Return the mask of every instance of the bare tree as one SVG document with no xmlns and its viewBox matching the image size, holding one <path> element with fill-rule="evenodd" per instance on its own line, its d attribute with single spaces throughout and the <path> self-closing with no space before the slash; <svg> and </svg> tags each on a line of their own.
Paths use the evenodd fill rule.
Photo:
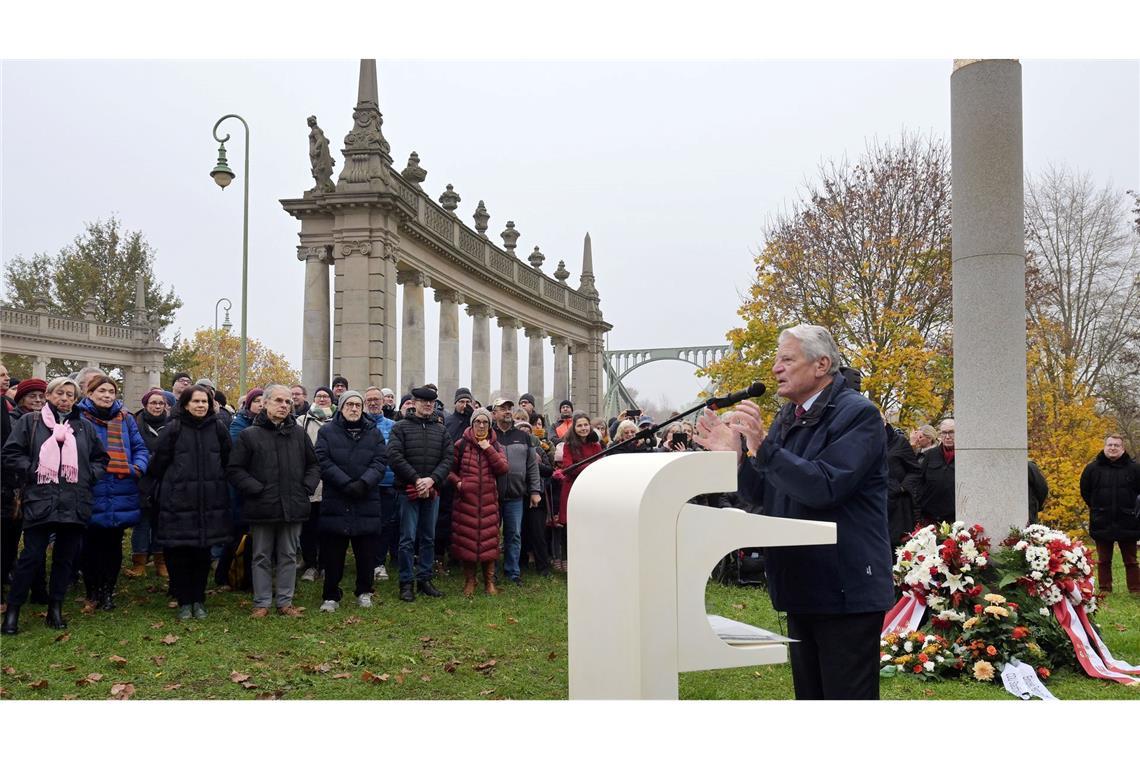
<svg viewBox="0 0 1140 760">
<path fill-rule="evenodd" d="M 1050 167 L 1038 176 L 1027 179 L 1025 194 L 1026 244 L 1038 285 L 1027 305 L 1030 319 L 1051 329 L 1040 331 L 1046 371 L 1054 381 L 1069 373 L 1072 381 L 1060 385 L 1074 387 L 1082 386 L 1099 395 L 1110 387 L 1118 387 L 1120 362 L 1135 354 L 1140 343 L 1140 238 L 1133 234 L 1125 196 L 1108 186 L 1097 188 L 1088 175 L 1064 168 Z"/>
</svg>

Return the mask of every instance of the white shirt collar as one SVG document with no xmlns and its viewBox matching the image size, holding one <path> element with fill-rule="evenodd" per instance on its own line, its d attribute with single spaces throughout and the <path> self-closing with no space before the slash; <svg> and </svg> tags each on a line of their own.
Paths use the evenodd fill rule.
<svg viewBox="0 0 1140 760">
<path fill-rule="evenodd" d="M 826 388 L 826 387 L 809 398 L 801 405 L 804 408 L 805 412 L 811 408 L 813 404 L 818 398 Z"/>
</svg>

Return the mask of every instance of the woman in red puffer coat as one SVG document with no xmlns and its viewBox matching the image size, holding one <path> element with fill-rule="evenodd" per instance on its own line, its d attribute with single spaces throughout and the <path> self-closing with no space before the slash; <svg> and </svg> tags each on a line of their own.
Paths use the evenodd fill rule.
<svg viewBox="0 0 1140 760">
<path fill-rule="evenodd" d="M 484 407 L 472 413 L 470 425 L 455 444 L 455 455 L 449 480 L 455 485 L 456 492 L 452 510 L 451 556 L 461 561 L 465 577 L 464 596 L 473 596 L 476 584 L 476 565 L 483 565 L 486 593 L 493 595 L 497 593 L 493 580 L 495 562 L 499 556 L 499 533 L 500 513 L 497 477 L 508 473 L 509 465 L 502 447 L 497 443 L 490 412 Z"/>
</svg>

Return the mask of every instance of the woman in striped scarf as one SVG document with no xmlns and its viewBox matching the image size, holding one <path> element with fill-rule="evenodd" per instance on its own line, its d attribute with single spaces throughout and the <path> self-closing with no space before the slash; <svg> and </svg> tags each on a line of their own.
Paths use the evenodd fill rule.
<svg viewBox="0 0 1140 760">
<path fill-rule="evenodd" d="M 87 386 L 87 396 L 78 405 L 85 419 L 96 431 L 110 458 L 104 475 L 95 486 L 92 516 L 84 542 L 82 566 L 86 588 L 87 609 L 92 611 L 97 607 L 107 611 L 113 610 L 115 587 L 122 562 L 124 529 L 139 524 L 141 513 L 138 481 L 145 471 L 149 460 L 149 452 L 133 416 L 124 410 L 115 380 L 101 373 L 92 377 Z"/>
</svg>

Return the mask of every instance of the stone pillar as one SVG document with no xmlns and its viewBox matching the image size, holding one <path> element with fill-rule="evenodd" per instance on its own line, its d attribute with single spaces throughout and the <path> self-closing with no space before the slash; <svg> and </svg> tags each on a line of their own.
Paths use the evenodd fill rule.
<svg viewBox="0 0 1140 760">
<path fill-rule="evenodd" d="M 952 214 L 954 394 L 956 429 L 956 514 L 958 519 L 981 524 L 993 539 L 1002 539 L 1010 525 L 1023 525 L 1027 518 L 1027 474 L 1025 283 L 1023 220 L 1022 96 L 1020 63 L 1013 60 L 957 61 L 951 79 L 951 137 L 954 204 Z"/>
<path fill-rule="evenodd" d="M 500 389 L 503 396 L 517 402 L 519 394 L 518 389 L 518 347 L 517 332 L 521 323 L 513 317 L 501 315 L 497 319 L 502 330 L 501 349 L 501 368 Z"/>
<path fill-rule="evenodd" d="M 334 363 L 332 373 L 343 375 L 354 389 L 369 378 L 370 362 L 370 308 L 369 271 L 372 242 L 367 240 L 342 241 L 334 247 L 336 331 L 334 335 Z M 320 385 L 332 378 L 326 378 Z"/>
<path fill-rule="evenodd" d="M 562 400 L 570 398 L 570 374 L 568 350 L 568 342 L 566 338 L 558 336 L 551 336 L 551 340 L 554 350 L 554 384 L 552 392 L 552 400 L 554 404 L 559 404 Z M 555 408 L 555 417 L 557 414 L 557 408 Z"/>
<path fill-rule="evenodd" d="M 485 405 L 489 405 L 493 400 L 489 398 L 490 392 L 490 347 L 489 324 L 490 309 L 487 305 L 473 303 L 466 306 L 466 312 L 473 318 L 472 333 L 472 351 L 471 390 L 475 398 Z"/>
<path fill-rule="evenodd" d="M 32 376 L 40 379 L 47 380 L 48 365 L 50 361 L 50 357 L 42 356 L 35 356 L 33 361 L 32 372 Z"/>
<path fill-rule="evenodd" d="M 401 326 L 401 378 L 400 387 L 404 392 L 413 387 L 417 387 L 425 383 L 425 353 L 424 288 L 427 283 L 426 277 L 420 272 L 404 270 L 399 272 L 397 278 L 398 283 L 403 286 L 403 314 Z"/>
<path fill-rule="evenodd" d="M 547 335 L 538 327 L 526 327 L 525 334 L 529 340 L 528 353 L 527 392 L 535 397 L 535 408 L 541 414 L 544 406 L 544 390 L 545 378 L 544 355 L 544 339 Z"/>
<path fill-rule="evenodd" d="M 590 380 L 592 367 L 591 357 L 586 344 L 574 343 L 572 354 L 572 367 L 571 398 L 574 402 L 576 411 L 585 411 L 593 417 L 598 415 L 597 403 L 590 397 L 591 384 Z"/>
<path fill-rule="evenodd" d="M 312 394 L 312 389 L 330 381 L 330 322 L 331 318 L 329 296 L 329 258 L 326 246 L 298 246 L 297 258 L 305 263 L 305 283 L 302 330 L 302 383 Z"/>
<path fill-rule="evenodd" d="M 456 391 L 459 386 L 459 317 L 458 304 L 461 299 L 457 292 L 437 288 L 434 292 L 434 298 L 439 304 L 439 332 L 437 385 L 439 389 L 439 396 L 445 405 L 450 405 Z"/>
</svg>

